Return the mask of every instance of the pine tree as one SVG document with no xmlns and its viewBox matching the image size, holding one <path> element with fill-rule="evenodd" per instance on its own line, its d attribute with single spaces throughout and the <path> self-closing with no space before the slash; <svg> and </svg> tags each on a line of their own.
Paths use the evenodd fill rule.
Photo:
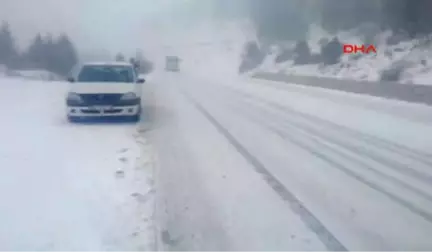
<svg viewBox="0 0 432 252">
<path fill-rule="evenodd" d="M 66 34 L 62 34 L 57 40 L 55 44 L 56 58 L 57 63 L 56 72 L 59 74 L 63 75 L 67 75 L 72 68 L 76 65 L 78 61 L 78 57 L 77 52 L 73 44 L 69 38 Z"/>
<path fill-rule="evenodd" d="M 43 67 L 47 64 L 46 63 L 44 52 L 44 42 L 42 37 L 40 33 L 38 33 L 33 40 L 31 44 L 28 48 L 26 54 L 25 52 L 25 57 L 29 63 L 30 66 L 35 67 Z"/>
<path fill-rule="evenodd" d="M 42 68 L 49 71 L 56 72 L 57 66 L 58 68 L 57 55 L 58 53 L 56 49 L 57 49 L 52 34 L 48 33 L 43 38 L 42 54 L 43 56 L 43 65 L 39 66 Z"/>
<path fill-rule="evenodd" d="M 16 64 L 18 59 L 18 54 L 16 44 L 8 23 L 7 22 L 3 22 L 0 28 L 0 64 L 3 64 L 9 66 Z"/>
<path fill-rule="evenodd" d="M 33 42 L 29 47 L 25 55 L 26 60 L 30 62 L 33 68 L 44 69 L 56 73 L 60 75 L 67 75 L 70 70 L 77 63 L 78 59 L 77 53 L 75 47 L 66 34 L 62 34 L 57 38 L 55 40 L 51 34 L 48 34 L 42 38 L 41 34 L 37 34 L 34 39 Z"/>
<path fill-rule="evenodd" d="M 149 60 L 144 57 L 143 53 L 139 50 L 137 50 L 135 57 L 135 59 L 138 64 L 139 72 L 144 74 L 149 73 L 153 70 L 153 64 Z"/>
<path fill-rule="evenodd" d="M 278 40 L 291 40 L 304 39 L 308 29 L 308 25 L 305 18 L 306 10 L 301 0 L 292 1 L 276 0 L 253 0 L 251 3 L 251 16 L 258 33 L 258 37 L 263 37 Z"/>
<path fill-rule="evenodd" d="M 406 32 L 413 37 L 417 35 L 421 35 L 426 34 L 432 32 L 432 15 L 430 15 L 430 11 L 432 8 L 432 1 L 428 0 L 383 0 L 381 9 L 383 20 L 382 18 L 382 23 L 388 28 L 392 29 L 394 31 L 399 31 Z"/>
<path fill-rule="evenodd" d="M 116 56 L 116 61 L 122 61 L 122 62 L 126 61 L 126 59 L 124 55 L 120 53 L 119 52 Z"/>
</svg>

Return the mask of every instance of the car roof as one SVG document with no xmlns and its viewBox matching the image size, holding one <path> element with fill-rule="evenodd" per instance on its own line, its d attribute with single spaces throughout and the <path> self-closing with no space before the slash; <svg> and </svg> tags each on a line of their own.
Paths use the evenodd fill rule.
<svg viewBox="0 0 432 252">
<path fill-rule="evenodd" d="M 82 63 L 82 66 L 128 66 L 133 67 L 133 65 L 132 64 L 128 62 L 112 61 L 110 62 L 88 62 Z"/>
</svg>

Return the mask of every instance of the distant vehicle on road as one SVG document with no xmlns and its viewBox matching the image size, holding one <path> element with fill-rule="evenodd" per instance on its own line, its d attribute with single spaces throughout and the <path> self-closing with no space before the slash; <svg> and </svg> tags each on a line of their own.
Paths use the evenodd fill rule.
<svg viewBox="0 0 432 252">
<path fill-rule="evenodd" d="M 180 71 L 179 66 L 180 61 L 179 57 L 175 56 L 166 56 L 166 58 L 165 63 L 166 61 L 165 70 L 168 71 L 176 72 Z"/>
<path fill-rule="evenodd" d="M 71 75 L 68 79 L 70 83 L 69 90 L 66 100 L 68 120 L 72 122 L 78 121 L 82 119 L 94 117 L 119 117 L 139 122 L 142 108 L 141 103 L 142 84 L 146 80 L 138 77 L 133 65 L 125 62 L 102 62 L 100 63 L 85 63 L 74 68 Z"/>
</svg>

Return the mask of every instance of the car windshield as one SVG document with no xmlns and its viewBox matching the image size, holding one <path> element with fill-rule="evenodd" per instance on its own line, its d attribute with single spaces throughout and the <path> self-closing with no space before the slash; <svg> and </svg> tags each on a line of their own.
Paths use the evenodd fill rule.
<svg viewBox="0 0 432 252">
<path fill-rule="evenodd" d="M 113 82 L 134 83 L 134 71 L 132 67 L 124 66 L 105 66 L 87 65 L 82 68 L 79 74 L 78 78 L 78 82 Z"/>
</svg>

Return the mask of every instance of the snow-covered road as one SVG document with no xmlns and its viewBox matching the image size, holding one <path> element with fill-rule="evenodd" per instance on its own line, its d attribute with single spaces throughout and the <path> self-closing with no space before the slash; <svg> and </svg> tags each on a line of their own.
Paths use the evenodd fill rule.
<svg viewBox="0 0 432 252">
<path fill-rule="evenodd" d="M 183 73 L 157 75 L 147 87 L 147 109 L 153 124 L 152 136 L 158 156 L 156 180 L 160 248 L 170 249 L 233 250 L 432 250 L 432 143 L 432 108 L 424 106 L 365 96 L 257 80 L 194 77 Z"/>
<path fill-rule="evenodd" d="M 143 133 L 146 128 L 145 123 L 140 125 L 126 124 L 71 124 L 66 121 L 64 102 L 66 82 L 47 82 L 0 78 L 0 104 L 2 111 L 0 130 L 0 226 L 0 250 L 133 250 L 154 249 L 153 200 L 154 190 L 152 186 L 152 150 Z"/>
<path fill-rule="evenodd" d="M 0 250 L 146 250 L 151 249 L 205 250 L 432 250 L 432 134 L 432 107 L 321 89 L 239 78 L 217 78 L 181 73 L 155 73 L 144 86 L 144 118 L 141 124 L 70 124 L 65 121 L 64 110 L 65 83 L 0 79 L 0 103 L 4 109 L 1 122 L 0 169 Z"/>
</svg>

